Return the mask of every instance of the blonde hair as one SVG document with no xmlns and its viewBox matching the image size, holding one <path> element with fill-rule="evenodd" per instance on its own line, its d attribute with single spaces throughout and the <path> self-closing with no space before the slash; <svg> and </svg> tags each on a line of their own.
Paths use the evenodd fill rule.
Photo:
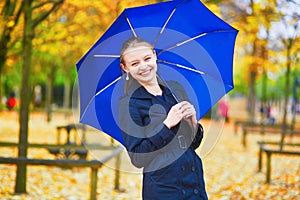
<svg viewBox="0 0 300 200">
<path fill-rule="evenodd" d="M 154 49 L 154 48 L 150 43 L 139 37 L 133 37 L 131 38 L 130 38 L 123 43 L 120 54 L 120 63 L 124 65 L 125 65 L 124 58 L 124 56 L 123 58 L 125 52 L 130 48 L 143 46 L 151 48 L 153 51 Z"/>
</svg>

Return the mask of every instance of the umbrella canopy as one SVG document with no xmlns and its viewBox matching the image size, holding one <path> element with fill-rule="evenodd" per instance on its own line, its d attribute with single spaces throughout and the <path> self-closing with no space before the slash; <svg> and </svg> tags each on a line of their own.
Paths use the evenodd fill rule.
<svg viewBox="0 0 300 200">
<path fill-rule="evenodd" d="M 77 67 L 80 96 L 80 122 L 94 127 L 108 134 L 123 144 L 122 134 L 118 124 L 118 108 L 117 108 L 119 97 L 123 94 L 123 90 L 125 79 L 122 74 L 119 56 L 123 42 L 132 37 L 140 37 L 152 44 L 156 50 L 158 61 L 158 74 L 165 81 L 174 80 L 180 83 L 186 90 L 191 102 L 195 107 L 199 120 L 220 98 L 233 89 L 233 82 L 232 71 L 234 47 L 236 36 L 238 31 L 218 17 L 208 9 L 198 0 L 175 0 L 171 1 L 138 7 L 125 9 L 112 25 L 77 63 Z"/>
</svg>

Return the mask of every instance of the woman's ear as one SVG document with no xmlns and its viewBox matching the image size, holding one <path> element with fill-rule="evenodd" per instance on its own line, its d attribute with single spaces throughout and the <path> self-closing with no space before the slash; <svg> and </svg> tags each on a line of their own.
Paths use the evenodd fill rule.
<svg viewBox="0 0 300 200">
<path fill-rule="evenodd" d="M 156 60 L 157 58 L 156 51 L 153 49 L 153 53 L 155 57 Z"/>
<path fill-rule="evenodd" d="M 126 72 L 128 72 L 128 69 L 125 67 L 127 66 L 122 63 L 120 63 L 120 65 L 123 71 L 124 70 Z"/>
</svg>

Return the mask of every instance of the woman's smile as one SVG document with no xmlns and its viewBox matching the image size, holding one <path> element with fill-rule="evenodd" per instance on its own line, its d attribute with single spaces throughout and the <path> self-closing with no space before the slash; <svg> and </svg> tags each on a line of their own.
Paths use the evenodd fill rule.
<svg viewBox="0 0 300 200">
<path fill-rule="evenodd" d="M 145 86 L 145 85 L 150 84 L 157 81 L 156 79 L 157 65 L 156 60 L 156 56 L 155 52 L 151 48 L 144 46 L 140 46 L 138 47 L 134 47 L 124 52 L 124 59 L 126 62 L 124 68 L 124 70 L 128 73 L 141 84 Z"/>
<path fill-rule="evenodd" d="M 147 70 L 142 72 L 141 71 L 140 75 L 145 77 L 149 75 L 150 75 L 152 70 L 150 69 Z"/>
</svg>

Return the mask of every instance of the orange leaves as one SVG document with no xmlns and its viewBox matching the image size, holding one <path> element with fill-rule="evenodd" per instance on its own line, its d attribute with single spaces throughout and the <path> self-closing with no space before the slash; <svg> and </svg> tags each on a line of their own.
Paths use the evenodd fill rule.
<svg viewBox="0 0 300 200">
<path fill-rule="evenodd" d="M 249 145 L 246 150 L 241 144 L 241 132 L 235 135 L 233 132 L 233 123 L 225 125 L 220 139 L 210 154 L 203 159 L 207 189 L 210 199 L 250 200 L 263 199 L 268 199 L 272 200 L 281 199 L 297 199 L 300 194 L 300 162 L 299 157 L 275 155 L 272 156 L 272 177 L 271 184 L 265 184 L 265 175 L 266 171 L 265 167 L 265 163 L 263 163 L 263 172 L 257 173 L 258 151 L 259 149 L 257 143 L 258 140 L 263 140 L 274 139 L 274 136 L 251 135 L 248 141 L 251 143 Z M 236 110 L 238 103 L 230 105 L 232 109 Z M 209 132 L 205 134 L 210 134 Z"/>
<path fill-rule="evenodd" d="M 209 154 L 201 160 L 203 161 L 207 191 L 210 199 L 215 200 L 275 200 L 279 199 L 290 200 L 296 200 L 300 195 L 300 162 L 299 157 L 287 156 L 272 156 L 272 180 L 271 184 L 265 184 L 265 163 L 263 163 L 263 172 L 257 173 L 258 149 L 257 140 L 270 139 L 267 135 L 263 136 L 259 135 L 249 135 L 248 139 L 249 143 L 247 149 L 243 148 L 240 142 L 241 138 L 240 131 L 237 135 L 233 133 L 233 119 L 230 123 L 225 124 L 220 138 L 215 146 Z M 86 168 L 64 168 L 40 166 L 28 166 L 27 195 L 13 195 L 14 189 L 16 168 L 15 165 L 0 165 L 0 199 L 17 199 L 15 200 L 46 199 L 57 200 L 64 199 L 85 200 L 89 198 L 90 186 L 90 169 Z M 120 180 L 120 191 L 114 190 L 114 159 L 109 163 L 104 165 L 98 172 L 98 178 L 97 195 L 98 199 L 117 200 L 140 200 L 142 188 L 142 177 L 140 172 L 133 172 L 126 159 L 122 158 Z M 73 119 L 68 119 L 62 114 L 55 114 L 54 119 L 50 124 L 46 122 L 44 114 L 40 113 L 31 113 L 29 141 L 32 143 L 53 143 L 56 141 L 55 132 L 55 126 L 61 124 L 68 123 Z M 17 127 L 18 121 L 14 112 L 8 113 L 2 112 L 0 115 L 0 141 L 17 141 Z M 53 159 L 55 158 L 44 149 L 30 149 L 29 154 L 30 158 Z M 0 147 L 0 154 L 2 155 L 13 157 L 17 156 L 16 151 L 12 148 Z M 208 126 L 209 121 L 201 120 L 207 131 L 206 134 L 210 134 Z M 230 105 L 232 116 L 237 108 L 232 105 Z M 95 152 L 95 155 L 101 157 L 102 151 Z M 241 105 L 241 102 L 235 102 L 235 105 Z"/>
</svg>

